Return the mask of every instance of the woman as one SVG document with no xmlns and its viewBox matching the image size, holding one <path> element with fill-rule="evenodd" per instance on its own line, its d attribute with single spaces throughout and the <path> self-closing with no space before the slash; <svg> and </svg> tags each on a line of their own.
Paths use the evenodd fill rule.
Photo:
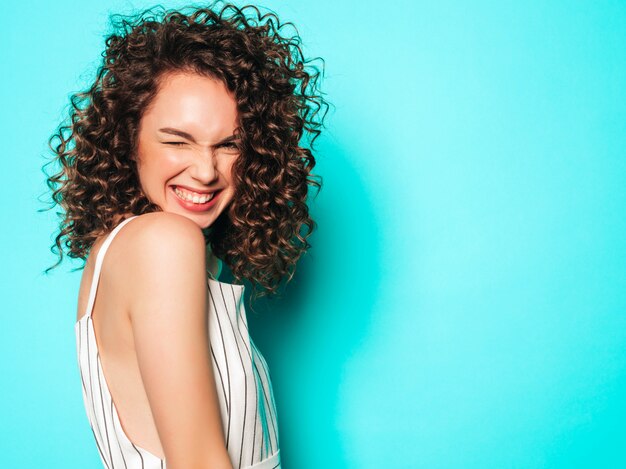
<svg viewBox="0 0 626 469">
<path fill-rule="evenodd" d="M 62 240 L 70 256 L 85 259 L 75 327 L 79 369 L 85 407 L 103 465 L 108 468 L 279 468 L 280 456 L 276 408 L 267 364 L 248 334 L 243 284 L 218 281 L 222 263 L 228 265 L 235 282 L 250 281 L 256 297 L 276 293 L 281 279 L 292 278 L 297 260 L 310 246 L 307 240 L 315 226 L 306 206 L 308 185 L 322 186 L 310 175 L 315 162 L 311 149 L 326 114 L 317 119 L 320 108 L 329 106 L 315 91 L 319 72 L 306 72 L 297 34 L 289 39 L 278 34 L 282 27 L 275 14 L 261 15 L 257 7 L 224 5 L 219 12 L 213 6 L 180 11 L 153 8 L 113 24 L 117 30 L 106 39 L 104 61 L 90 90 L 72 96 L 71 124 L 60 127 L 49 141 L 61 170 L 47 179 L 55 201 L 66 213 L 55 242 L 62 262 Z M 304 133 L 313 134 L 309 147 L 299 144 Z M 248 9 L 256 11 L 256 20 L 245 16 Z"/>
</svg>

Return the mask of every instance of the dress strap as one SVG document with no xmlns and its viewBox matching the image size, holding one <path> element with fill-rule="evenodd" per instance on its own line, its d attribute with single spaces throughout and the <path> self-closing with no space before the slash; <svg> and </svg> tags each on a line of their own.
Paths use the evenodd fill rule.
<svg viewBox="0 0 626 469">
<path fill-rule="evenodd" d="M 98 252 L 96 259 L 94 273 L 92 279 L 86 313 L 85 314 L 90 316 L 94 305 L 101 269 L 106 251 L 116 235 L 124 225 L 134 218 L 135 218 L 139 215 L 135 215 L 128 218 L 119 223 L 107 236 L 105 240 L 102 244 Z"/>
</svg>

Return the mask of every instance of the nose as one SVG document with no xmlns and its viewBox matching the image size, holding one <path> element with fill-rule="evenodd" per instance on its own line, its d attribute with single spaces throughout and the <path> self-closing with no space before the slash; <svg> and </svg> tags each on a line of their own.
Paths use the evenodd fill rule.
<svg viewBox="0 0 626 469">
<path fill-rule="evenodd" d="M 209 149 L 201 149 L 203 150 L 198 150 L 194 156 L 193 162 L 190 169 L 191 176 L 202 184 L 205 185 L 209 185 L 216 180 L 219 176 L 215 154 Z"/>
</svg>

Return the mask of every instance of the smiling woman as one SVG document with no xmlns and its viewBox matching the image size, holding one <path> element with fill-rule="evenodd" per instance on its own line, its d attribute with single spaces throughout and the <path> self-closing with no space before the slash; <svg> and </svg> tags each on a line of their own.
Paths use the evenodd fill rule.
<svg viewBox="0 0 626 469">
<path fill-rule="evenodd" d="M 61 171 L 47 178 L 54 203 L 61 205 L 66 213 L 53 248 L 59 251 L 59 265 L 65 255 L 85 259 L 93 243 L 131 215 L 172 210 L 193 220 L 202 230 L 213 253 L 227 264 L 236 282 L 250 281 L 253 299 L 276 293 L 282 281 L 292 279 L 298 260 L 311 246 L 307 241 L 316 225 L 308 211 L 309 186 L 321 188 L 318 176 L 311 174 L 316 162 L 312 151 L 329 107 L 317 85 L 321 73 L 303 57 L 297 32 L 291 37 L 284 34 L 286 27 L 273 12 L 262 14 L 253 4 L 241 8 L 226 3 L 217 12 L 219 1 L 208 7 L 165 11 L 160 5 L 131 17 L 112 15 L 113 34 L 107 37 L 103 63 L 91 88 L 72 96 L 69 123 L 60 126 L 49 142 Z M 173 187 L 199 192 L 219 190 L 213 206 L 182 205 Z M 153 162 L 157 161 L 169 169 L 156 170 Z"/>
<path fill-rule="evenodd" d="M 104 61 L 90 90 L 73 95 L 69 123 L 61 126 L 49 142 L 61 170 L 47 179 L 54 202 L 64 207 L 65 217 L 55 243 L 62 261 L 64 245 L 70 256 L 86 260 L 78 294 L 75 333 L 79 370 L 85 408 L 103 465 L 108 468 L 222 468 L 279 469 L 281 464 L 277 413 L 269 367 L 250 335 L 244 305 L 245 285 L 217 280 L 224 262 L 238 282 L 246 280 L 265 294 L 276 293 L 279 282 L 291 279 L 298 259 L 310 246 L 307 240 L 315 225 L 309 214 L 307 202 L 309 184 L 321 188 L 311 172 L 316 162 L 311 149 L 323 120 L 317 113 L 328 106 L 316 89 L 319 72 L 307 70 L 296 37 L 282 37 L 276 14 L 261 15 L 255 6 L 240 8 L 227 4 L 218 12 L 211 7 L 185 11 L 150 9 L 132 18 L 123 17 L 107 40 Z M 300 145 L 305 133 L 313 134 L 309 145 Z M 245 10 L 253 10 L 257 14 L 248 19 Z"/>
<path fill-rule="evenodd" d="M 144 193 L 149 200 L 164 210 L 190 217 L 202 228 L 208 228 L 230 204 L 235 192 L 232 175 L 233 162 L 241 155 L 233 134 L 239 125 L 236 101 L 223 82 L 196 73 L 170 72 L 160 79 L 156 97 L 142 117 L 139 128 L 137 152 L 137 164 L 139 180 Z M 177 136 L 177 140 L 171 141 L 172 136 Z"/>
</svg>

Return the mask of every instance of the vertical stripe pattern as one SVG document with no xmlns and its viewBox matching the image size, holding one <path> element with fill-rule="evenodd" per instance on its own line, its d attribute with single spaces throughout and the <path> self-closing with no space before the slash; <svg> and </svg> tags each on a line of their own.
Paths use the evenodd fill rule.
<svg viewBox="0 0 626 469">
<path fill-rule="evenodd" d="M 234 469 L 281 469 L 276 406 L 267 362 L 254 344 L 249 333 L 245 308 L 243 302 L 245 287 L 223 282 L 207 277 L 208 299 L 207 311 L 211 358 L 217 389 L 226 445 Z M 103 260 L 110 243 L 122 227 L 134 217 L 130 217 L 120 223 L 109 235 L 98 252 L 86 313 L 75 324 L 77 356 L 84 406 L 103 466 L 107 469 L 163 469 L 167 467 L 166 462 L 147 450 L 133 443 L 124 432 L 103 371 L 91 315 Z"/>
</svg>

